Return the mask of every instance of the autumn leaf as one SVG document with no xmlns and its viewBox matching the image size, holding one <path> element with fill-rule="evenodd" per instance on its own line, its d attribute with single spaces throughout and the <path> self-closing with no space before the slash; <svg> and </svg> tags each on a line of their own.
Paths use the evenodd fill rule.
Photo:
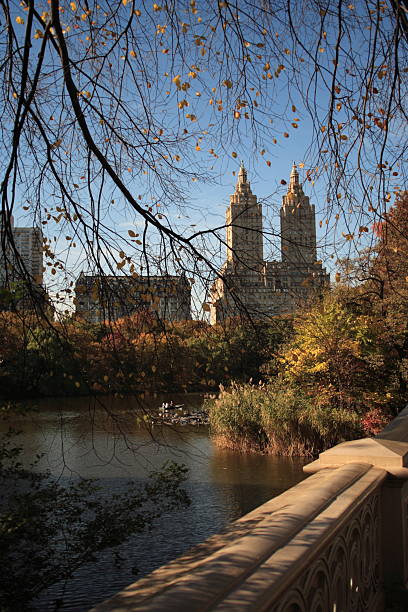
<svg viewBox="0 0 408 612">
<path fill-rule="evenodd" d="M 180 78 L 181 80 L 181 75 L 176 75 L 172 80 L 172 81 L 178 89 L 181 89 L 181 83 Z"/>
</svg>

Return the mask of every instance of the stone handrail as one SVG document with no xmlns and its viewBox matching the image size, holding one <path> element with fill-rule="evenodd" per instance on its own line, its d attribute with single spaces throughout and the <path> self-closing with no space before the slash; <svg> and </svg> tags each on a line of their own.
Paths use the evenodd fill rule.
<svg viewBox="0 0 408 612">
<path fill-rule="evenodd" d="M 408 502 L 408 409 L 406 409 L 376 438 L 343 443 L 321 454 L 318 460 L 306 466 L 305 470 L 313 475 L 230 525 L 222 534 L 214 536 L 185 555 L 160 568 L 94 608 L 91 612 L 170 611 L 202 612 L 210 610 L 225 611 L 323 612 L 382 611 L 389 593 L 408 586 Z"/>
</svg>

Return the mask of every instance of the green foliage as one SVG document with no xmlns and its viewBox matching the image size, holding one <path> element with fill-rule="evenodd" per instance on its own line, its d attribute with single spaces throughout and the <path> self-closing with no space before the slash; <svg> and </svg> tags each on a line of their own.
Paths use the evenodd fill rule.
<svg viewBox="0 0 408 612">
<path fill-rule="evenodd" d="M 127 493 L 102 497 L 95 481 L 79 479 L 64 487 L 47 473 L 37 473 L 23 468 L 19 458 L 22 449 L 15 445 L 15 432 L 10 430 L 0 440 L 0 486 L 4 494 L 0 509 L 0 561 L 2 568 L 0 576 L 0 609 L 4 612 L 14 612 L 25 609 L 29 602 L 42 591 L 60 580 L 68 580 L 79 567 L 94 560 L 97 553 L 107 548 L 111 549 L 116 561 L 120 560 L 114 549 L 133 534 L 152 528 L 155 520 L 163 513 L 180 507 L 189 503 L 187 495 L 181 487 L 186 475 L 186 467 L 171 463 L 165 464 L 162 469 L 151 474 L 145 484 L 138 487 L 130 486 Z"/>
<path fill-rule="evenodd" d="M 229 389 L 222 389 L 218 397 L 207 400 L 212 432 L 221 445 L 246 451 L 250 450 L 272 454 L 289 455 L 312 455 L 338 443 L 362 434 L 359 416 L 356 412 L 318 404 L 313 396 L 307 394 L 300 388 L 289 387 L 280 379 L 271 383 L 259 385 L 247 384 L 233 384 Z"/>
<path fill-rule="evenodd" d="M 209 413 L 212 433 L 217 437 L 222 437 L 223 444 L 234 448 L 238 447 L 242 450 L 252 450 L 261 451 L 265 450 L 268 440 L 262 425 L 262 413 L 261 406 L 264 399 L 265 392 L 263 387 L 254 385 L 250 383 L 242 384 L 234 383 L 227 390 L 222 387 L 219 396 L 206 400 L 205 406 Z"/>
<path fill-rule="evenodd" d="M 294 338 L 282 350 L 280 355 L 281 375 L 288 385 L 299 388 L 313 396 L 317 405 L 329 409 L 350 410 L 362 415 L 372 408 L 380 406 L 387 411 L 392 404 L 401 401 L 396 392 L 393 365 L 388 358 L 383 341 L 384 324 L 381 319 L 353 310 L 342 298 L 341 291 L 324 296 L 324 299 L 308 311 L 296 317 Z"/>
<path fill-rule="evenodd" d="M 104 392 L 128 393 L 146 391 L 197 391 L 218 388 L 218 384 L 228 384 L 233 380 L 259 380 L 260 370 L 271 354 L 290 333 L 291 323 L 286 319 L 252 325 L 240 320 L 230 320 L 223 326 L 211 326 L 204 322 L 196 321 L 169 324 L 166 330 L 156 324 L 151 327 L 146 319 L 136 315 L 98 326 L 90 325 L 80 321 L 67 321 L 52 328 L 45 323 L 25 326 L 21 319 L 11 313 L 0 313 L 0 325 L 14 350 L 0 347 L 0 356 L 3 360 L 0 370 L 0 396 L 31 395 L 70 395 L 79 393 Z"/>
</svg>

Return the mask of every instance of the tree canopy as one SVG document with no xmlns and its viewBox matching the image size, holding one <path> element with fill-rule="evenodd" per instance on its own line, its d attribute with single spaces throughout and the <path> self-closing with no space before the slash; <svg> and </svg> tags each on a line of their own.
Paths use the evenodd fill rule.
<svg viewBox="0 0 408 612">
<path fill-rule="evenodd" d="M 212 256 L 224 242 L 223 230 L 211 223 L 195 228 L 180 224 L 176 214 L 189 212 L 192 182 L 218 180 L 243 150 L 257 169 L 270 166 L 288 137 L 298 151 L 299 133 L 305 156 L 301 164 L 308 182 L 322 185 L 327 198 L 323 224 L 336 247 L 364 238 L 372 221 L 382 221 L 393 195 L 403 180 L 402 160 L 407 147 L 402 136 L 405 126 L 407 21 L 404 2 L 293 2 L 248 2 L 175 0 L 161 4 L 141 1 L 92 2 L 29 1 L 20 3 L 2 0 L 3 17 L 0 44 L 2 80 L 2 166 L 1 193 L 4 230 L 1 245 L 12 238 L 9 214 L 26 212 L 27 223 L 43 227 L 47 282 L 61 300 L 72 291 L 71 279 L 82 265 L 94 271 L 133 274 L 183 270 L 195 279 L 218 273 Z"/>
</svg>

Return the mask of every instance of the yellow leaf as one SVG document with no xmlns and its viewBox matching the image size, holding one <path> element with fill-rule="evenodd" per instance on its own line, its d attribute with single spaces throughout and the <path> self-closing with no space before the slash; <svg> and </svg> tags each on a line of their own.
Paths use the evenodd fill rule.
<svg viewBox="0 0 408 612">
<path fill-rule="evenodd" d="M 221 83 L 228 88 L 232 88 L 232 81 L 228 80 L 225 80 Z"/>
<path fill-rule="evenodd" d="M 70 2 L 70 7 L 73 12 L 75 12 L 77 10 L 77 6 L 75 2 Z"/>
<path fill-rule="evenodd" d="M 233 158 L 237 158 L 237 153 L 236 152 L 232 152 L 232 154 L 231 154 Z"/>
<path fill-rule="evenodd" d="M 133 50 L 132 49 L 129 53 L 130 56 L 135 58 L 136 56 L 136 52 Z"/>
<path fill-rule="evenodd" d="M 139 17 L 141 16 L 141 11 L 139 9 L 135 9 L 137 10 L 134 10 L 134 14 Z"/>
<path fill-rule="evenodd" d="M 75 385 L 78 389 L 80 387 L 80 383 L 77 381 L 76 380 Z"/>
<path fill-rule="evenodd" d="M 25 23 L 24 19 L 20 16 L 17 16 L 16 19 L 15 19 L 18 24 L 23 24 Z"/>
<path fill-rule="evenodd" d="M 155 373 L 157 369 L 155 365 L 152 365 L 151 368 L 152 372 Z"/>
<path fill-rule="evenodd" d="M 181 89 L 181 83 L 180 81 L 181 75 L 176 75 L 172 80 L 172 81 L 176 86 L 179 89 Z"/>
<path fill-rule="evenodd" d="M 108 382 L 109 378 L 106 374 L 103 378 L 103 379 L 105 383 Z"/>
</svg>

